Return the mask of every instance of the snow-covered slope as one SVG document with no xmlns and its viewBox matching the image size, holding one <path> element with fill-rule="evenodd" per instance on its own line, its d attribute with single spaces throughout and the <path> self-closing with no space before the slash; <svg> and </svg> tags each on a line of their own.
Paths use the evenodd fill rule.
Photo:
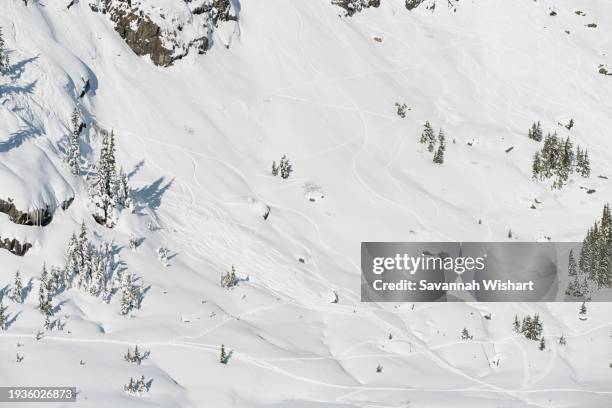
<svg viewBox="0 0 612 408">
<path fill-rule="evenodd" d="M 168 68 L 154 64 L 150 55 L 138 57 L 117 31 L 115 21 L 83 0 L 67 8 L 67 1 L 8 1 L 3 5 L 0 20 L 12 65 L 11 76 L 0 77 L 0 199 L 12 199 L 21 212 L 50 206 L 54 219 L 45 227 L 16 224 L 0 213 L 0 235 L 33 244 L 23 258 L 0 249 L 0 288 L 10 284 L 19 268 L 29 292 L 24 305 L 3 298 L 11 323 L 0 335 L 0 381 L 4 385 L 76 385 L 80 392 L 77 406 L 244 407 L 607 407 L 612 402 L 609 303 L 589 304 L 588 321 L 579 321 L 577 304 L 360 304 L 359 250 L 361 241 L 502 241 L 512 229 L 513 239 L 579 241 L 612 195 L 612 174 L 611 103 L 612 79 L 598 72 L 600 64 L 612 65 L 612 5 L 604 0 L 490 1 L 426 2 L 409 11 L 404 0 L 387 0 L 349 16 L 329 0 L 278 0 L 230 2 L 238 21 L 220 22 L 216 30 L 206 30 L 207 54 L 190 51 L 189 41 L 205 32 L 199 17 L 192 19 L 194 5 L 176 1 L 134 2 L 152 22 L 163 23 L 157 8 L 184 12 L 165 16 L 168 30 L 185 20 L 193 24 L 177 37 L 176 59 Z M 80 289 L 69 289 L 52 300 L 65 330 L 44 331 L 37 296 L 42 265 L 65 265 L 64 248 L 84 220 L 93 241 L 110 240 L 123 268 L 137 274 L 145 291 L 141 306 L 131 317 L 120 315 L 119 295 L 108 304 Z M 103 228 L 92 219 L 86 177 L 72 176 L 62 159 L 70 132 L 70 115 L 77 105 L 87 125 L 82 137 L 83 168 L 98 161 L 101 129 L 115 131 L 119 162 L 130 176 L 136 213 L 123 212 L 115 229 Z M 562 190 L 551 190 L 549 182 L 531 181 L 531 160 L 539 145 L 526 137 L 529 126 L 539 119 L 546 133 L 556 131 L 590 150 L 592 176 L 586 179 L 574 175 Z M 433 165 L 430 154 L 418 141 L 425 120 L 445 131 L 448 143 L 444 165 Z M 543 318 L 547 349 L 512 332 L 512 318 L 537 313 Z M 269 167 L 286 153 L 295 171 L 288 180 L 271 176 Z M 154 381 L 144 396 L 127 395 L 122 386 L 141 375 Z M 152 353 L 140 366 L 125 362 L 122 356 L 136 344 Z M 240 282 L 232 291 L 219 286 L 220 275 L 235 265 Z M 219 364 L 220 344 L 233 351 L 228 364 Z M 169 267 L 156 258 L 159 247 L 169 248 Z M 404 119 L 396 115 L 394 102 L 406 103 L 409 108 Z M 143 239 L 135 251 L 129 249 L 130 236 Z M 475 336 L 471 341 L 460 340 L 464 326 Z M 571 131 L 561 126 L 574 119 Z M 568 345 L 556 343 L 563 333 Z"/>
</svg>

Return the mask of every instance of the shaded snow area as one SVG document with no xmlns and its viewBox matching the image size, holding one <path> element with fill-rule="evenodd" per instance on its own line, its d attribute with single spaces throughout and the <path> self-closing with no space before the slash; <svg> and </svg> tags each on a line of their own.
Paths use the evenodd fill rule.
<svg viewBox="0 0 612 408">
<path fill-rule="evenodd" d="M 367 407 L 556 408 L 603 408 L 612 406 L 611 304 L 590 302 L 586 315 L 579 315 L 580 303 L 453 303 L 381 304 L 360 302 L 360 241 L 581 241 L 612 197 L 612 79 L 600 69 L 612 66 L 612 2 L 601 0 L 474 1 L 386 0 L 353 6 L 332 0 L 134 1 L 4 0 L 0 6 L 0 21 L 10 70 L 0 77 L 0 199 L 8 203 L 0 214 L 0 244 L 6 237 L 31 246 L 22 256 L 0 247 L 0 286 L 5 330 L 0 331 L 0 385 L 77 386 L 77 404 L 47 403 L 49 407 L 120 407 L 363 408 Z M 588 150 L 591 172 L 587 178 L 573 172 L 561 188 L 552 188 L 553 179 L 533 180 L 532 159 L 543 144 L 527 137 L 528 129 L 539 120 L 544 134 L 555 133 Z M 426 121 L 447 135 L 443 164 L 419 141 Z M 539 314 L 546 346 L 513 331 L 512 321 Z M 112 175 L 111 192 L 129 182 L 130 200 L 104 197 L 97 181 L 104 172 Z M 101 151 L 110 151 L 110 133 L 114 136 L 116 170 L 98 165 Z M 76 163 L 68 161 L 75 109 L 79 152 Z M 112 8 L 128 10 L 130 32 L 118 30 Z M 215 23 L 216 10 L 197 11 L 204 4 L 227 5 L 229 14 Z M 15 296 L 15 271 L 19 272 L 23 289 Z M 206 37 L 204 48 L 190 47 L 191 40 Z M 46 222 L 32 222 L 32 213 Z"/>
</svg>

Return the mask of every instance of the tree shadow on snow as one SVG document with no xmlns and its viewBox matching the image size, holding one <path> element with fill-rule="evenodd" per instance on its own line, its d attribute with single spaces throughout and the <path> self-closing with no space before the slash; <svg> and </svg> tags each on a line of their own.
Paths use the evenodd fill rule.
<svg viewBox="0 0 612 408">
<path fill-rule="evenodd" d="M 20 146 L 26 141 L 30 139 L 38 137 L 42 135 L 41 131 L 30 125 L 28 128 L 20 130 L 11 134 L 7 140 L 0 142 L 0 152 L 3 153 L 7 152 Z"/>
<path fill-rule="evenodd" d="M 7 94 L 11 95 L 12 94 L 31 94 L 35 88 L 38 80 L 36 80 L 24 86 L 6 85 L 0 85 L 0 96 Z"/>
<path fill-rule="evenodd" d="M 143 159 L 135 165 L 135 167 L 127 174 L 128 178 L 131 178 L 137 174 L 143 167 L 145 162 L 144 159 Z"/>
<path fill-rule="evenodd" d="M 20 79 L 22 75 L 25 71 L 25 67 L 29 64 L 37 60 L 38 60 L 39 56 L 38 54 L 37 56 L 29 58 L 24 59 L 11 65 L 10 69 L 9 74 L 12 80 L 16 80 Z"/>
<path fill-rule="evenodd" d="M 22 299 L 26 299 L 31 292 L 33 288 L 33 278 L 30 278 L 27 284 L 22 290 Z"/>
<path fill-rule="evenodd" d="M 20 311 L 14 315 L 10 315 L 5 324 L 5 329 L 7 329 L 11 327 L 20 315 L 21 315 L 22 311 Z"/>
<path fill-rule="evenodd" d="M 174 181 L 174 179 L 171 180 L 164 185 L 165 177 L 161 177 L 150 185 L 137 189 L 133 190 L 132 194 L 136 201 L 153 209 L 157 208 L 161 205 L 161 201 L 164 194 L 172 185 Z"/>
</svg>

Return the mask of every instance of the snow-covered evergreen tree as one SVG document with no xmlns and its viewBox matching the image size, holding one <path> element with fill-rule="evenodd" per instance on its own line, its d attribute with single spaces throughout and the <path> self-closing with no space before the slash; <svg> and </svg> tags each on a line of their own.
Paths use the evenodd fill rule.
<svg viewBox="0 0 612 408">
<path fill-rule="evenodd" d="M 279 171 L 281 178 L 286 179 L 290 177 L 290 176 L 293 171 L 292 165 L 290 161 L 287 157 L 286 155 L 283 155 L 280 162 L 279 167 Z"/>
<path fill-rule="evenodd" d="M 424 129 L 421 136 L 420 141 L 421 144 L 426 144 L 429 152 L 433 152 L 434 150 L 436 140 L 435 137 L 433 129 L 429 121 L 425 121 Z"/>
<path fill-rule="evenodd" d="M 540 339 L 539 348 L 541 351 L 545 350 L 546 346 L 544 337 L 541 337 Z"/>
<path fill-rule="evenodd" d="M 568 261 L 568 286 L 565 293 L 570 296 L 579 297 L 585 295 L 582 292 L 583 286 L 580 280 L 578 272 L 578 267 L 575 258 L 573 254 L 573 250 L 570 250 Z"/>
<path fill-rule="evenodd" d="M 0 26 L 0 74 L 3 75 L 8 75 L 10 72 L 10 64 L 9 57 L 7 51 L 5 47 L 5 43 L 4 38 L 2 33 L 2 29 Z"/>
<path fill-rule="evenodd" d="M 464 327 L 461 333 L 461 338 L 464 340 L 469 340 L 473 339 L 473 336 L 469 334 L 468 328 Z"/>
<path fill-rule="evenodd" d="M 586 304 L 587 303 L 583 302 L 580 307 L 579 312 L 579 319 L 582 320 L 587 320 L 587 309 Z"/>
<path fill-rule="evenodd" d="M 225 348 L 224 344 L 221 345 L 220 354 L 220 363 L 225 364 L 227 364 L 229 357 L 225 350 Z"/>
<path fill-rule="evenodd" d="M 543 134 L 540 122 L 539 120 L 537 123 L 533 122 L 532 126 L 528 132 L 528 137 L 533 140 L 540 142 L 542 141 Z"/>
<path fill-rule="evenodd" d="M 23 286 L 20 274 L 21 273 L 17 270 L 15 274 L 14 282 L 10 295 L 10 299 L 17 303 L 22 303 L 23 301 Z"/>
<path fill-rule="evenodd" d="M 128 272 L 124 274 L 124 277 L 122 285 L 121 304 L 121 314 L 125 315 L 129 314 L 132 310 L 139 308 L 140 296 L 140 289 L 136 283 L 133 274 Z"/>
<path fill-rule="evenodd" d="M 521 325 L 518 318 L 518 315 L 515 315 L 514 321 L 513 324 L 513 331 L 516 333 L 520 333 L 521 331 Z"/>
<path fill-rule="evenodd" d="M 444 160 L 445 146 L 445 136 L 442 129 L 439 130 L 438 139 L 438 148 L 433 158 L 433 162 L 437 164 L 443 164 Z"/>
<path fill-rule="evenodd" d="M 105 133 L 103 137 L 98 168 L 98 176 L 96 190 L 92 198 L 97 209 L 94 215 L 97 221 L 101 224 L 111 228 L 115 226 L 117 221 L 116 209 L 120 210 L 127 204 L 131 205 L 131 201 L 129 198 L 129 188 L 127 182 L 127 175 L 122 179 L 118 176 L 116 165 L 116 147 L 114 131 L 109 134 Z M 120 185 L 122 190 L 120 198 L 118 195 Z"/>
<path fill-rule="evenodd" d="M 67 155 L 66 160 L 71 171 L 72 175 L 80 175 L 80 167 L 79 163 L 80 159 L 80 148 L 79 143 L 80 127 L 81 125 L 78 111 L 75 107 L 71 119 L 72 131 L 69 144 L 67 151 Z"/>
<path fill-rule="evenodd" d="M 139 365 L 141 364 L 143 360 L 147 359 L 149 357 L 150 353 L 149 351 L 141 352 L 141 351 L 136 344 L 133 352 L 132 349 L 128 347 L 128 351 L 127 352 L 124 356 L 124 360 L 128 362 L 135 363 Z"/>
<path fill-rule="evenodd" d="M 238 279 L 236 273 L 236 271 L 234 265 L 231 266 L 231 271 L 227 272 L 226 274 L 222 274 L 221 281 L 221 286 L 225 288 L 229 289 L 237 285 L 238 283 Z"/>
<path fill-rule="evenodd" d="M 127 175 L 121 167 L 117 184 L 116 201 L 116 205 L 121 209 L 129 209 L 133 211 L 133 202 L 130 193 L 130 189 Z"/>
<path fill-rule="evenodd" d="M 132 395 L 141 395 L 145 392 L 149 392 L 149 388 L 146 381 L 144 376 L 141 376 L 141 378 L 137 380 L 131 378 L 128 384 L 124 385 L 124 391 Z"/>
<path fill-rule="evenodd" d="M 588 178 L 590 175 L 591 170 L 590 167 L 590 161 L 588 157 L 588 151 L 586 150 L 583 151 L 579 146 L 576 153 L 576 171 L 581 177 Z"/>
<path fill-rule="evenodd" d="M 41 274 L 41 278 L 39 288 L 38 308 L 40 312 L 48 318 L 53 314 L 52 299 L 52 295 L 49 290 L 49 276 L 45 265 L 43 265 L 43 269 Z"/>
<path fill-rule="evenodd" d="M 169 260 L 168 258 L 170 254 L 170 250 L 168 248 L 164 247 L 159 247 L 157 250 L 158 259 L 162 264 L 163 265 L 167 267 L 171 264 L 169 264 Z"/>
<path fill-rule="evenodd" d="M 273 161 L 271 171 L 272 176 L 277 176 L 279 173 L 279 169 L 277 165 L 276 166 L 276 161 Z"/>
<path fill-rule="evenodd" d="M 6 308 L 4 306 L 2 297 L 0 297 L 0 330 L 6 330 L 7 326 L 7 317 L 5 313 L 6 312 Z"/>
</svg>

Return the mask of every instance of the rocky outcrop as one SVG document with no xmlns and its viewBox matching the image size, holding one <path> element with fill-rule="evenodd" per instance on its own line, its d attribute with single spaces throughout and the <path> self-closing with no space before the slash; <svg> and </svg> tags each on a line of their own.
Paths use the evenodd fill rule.
<svg viewBox="0 0 612 408">
<path fill-rule="evenodd" d="M 5 239 L 0 238 L 0 248 L 5 249 L 14 254 L 19 256 L 23 256 L 32 246 L 30 243 L 26 243 L 22 244 L 18 240 L 5 238 Z"/>
<path fill-rule="evenodd" d="M 11 221 L 17 224 L 33 226 L 46 226 L 52 221 L 53 213 L 50 206 L 46 206 L 43 208 L 27 212 L 18 210 L 13 202 L 10 198 L 6 200 L 0 199 L 0 212 L 8 215 Z M 70 206 L 73 201 L 73 198 L 61 203 L 61 207 L 64 211 Z"/>
<path fill-rule="evenodd" d="M 175 61 L 184 57 L 192 50 L 200 54 L 205 54 L 211 44 L 210 38 L 215 29 L 223 22 L 238 20 L 237 13 L 232 4 L 232 0 L 176 0 L 170 10 L 137 0 L 92 0 L 89 4 L 92 11 L 108 15 L 118 33 L 135 53 L 140 56 L 148 55 L 155 64 L 161 66 L 169 66 Z"/>
<path fill-rule="evenodd" d="M 332 4 L 339 6 L 345 10 L 347 16 L 352 16 L 357 13 L 365 9 L 372 7 L 376 8 L 380 6 L 380 0 L 332 0 Z"/>
</svg>

